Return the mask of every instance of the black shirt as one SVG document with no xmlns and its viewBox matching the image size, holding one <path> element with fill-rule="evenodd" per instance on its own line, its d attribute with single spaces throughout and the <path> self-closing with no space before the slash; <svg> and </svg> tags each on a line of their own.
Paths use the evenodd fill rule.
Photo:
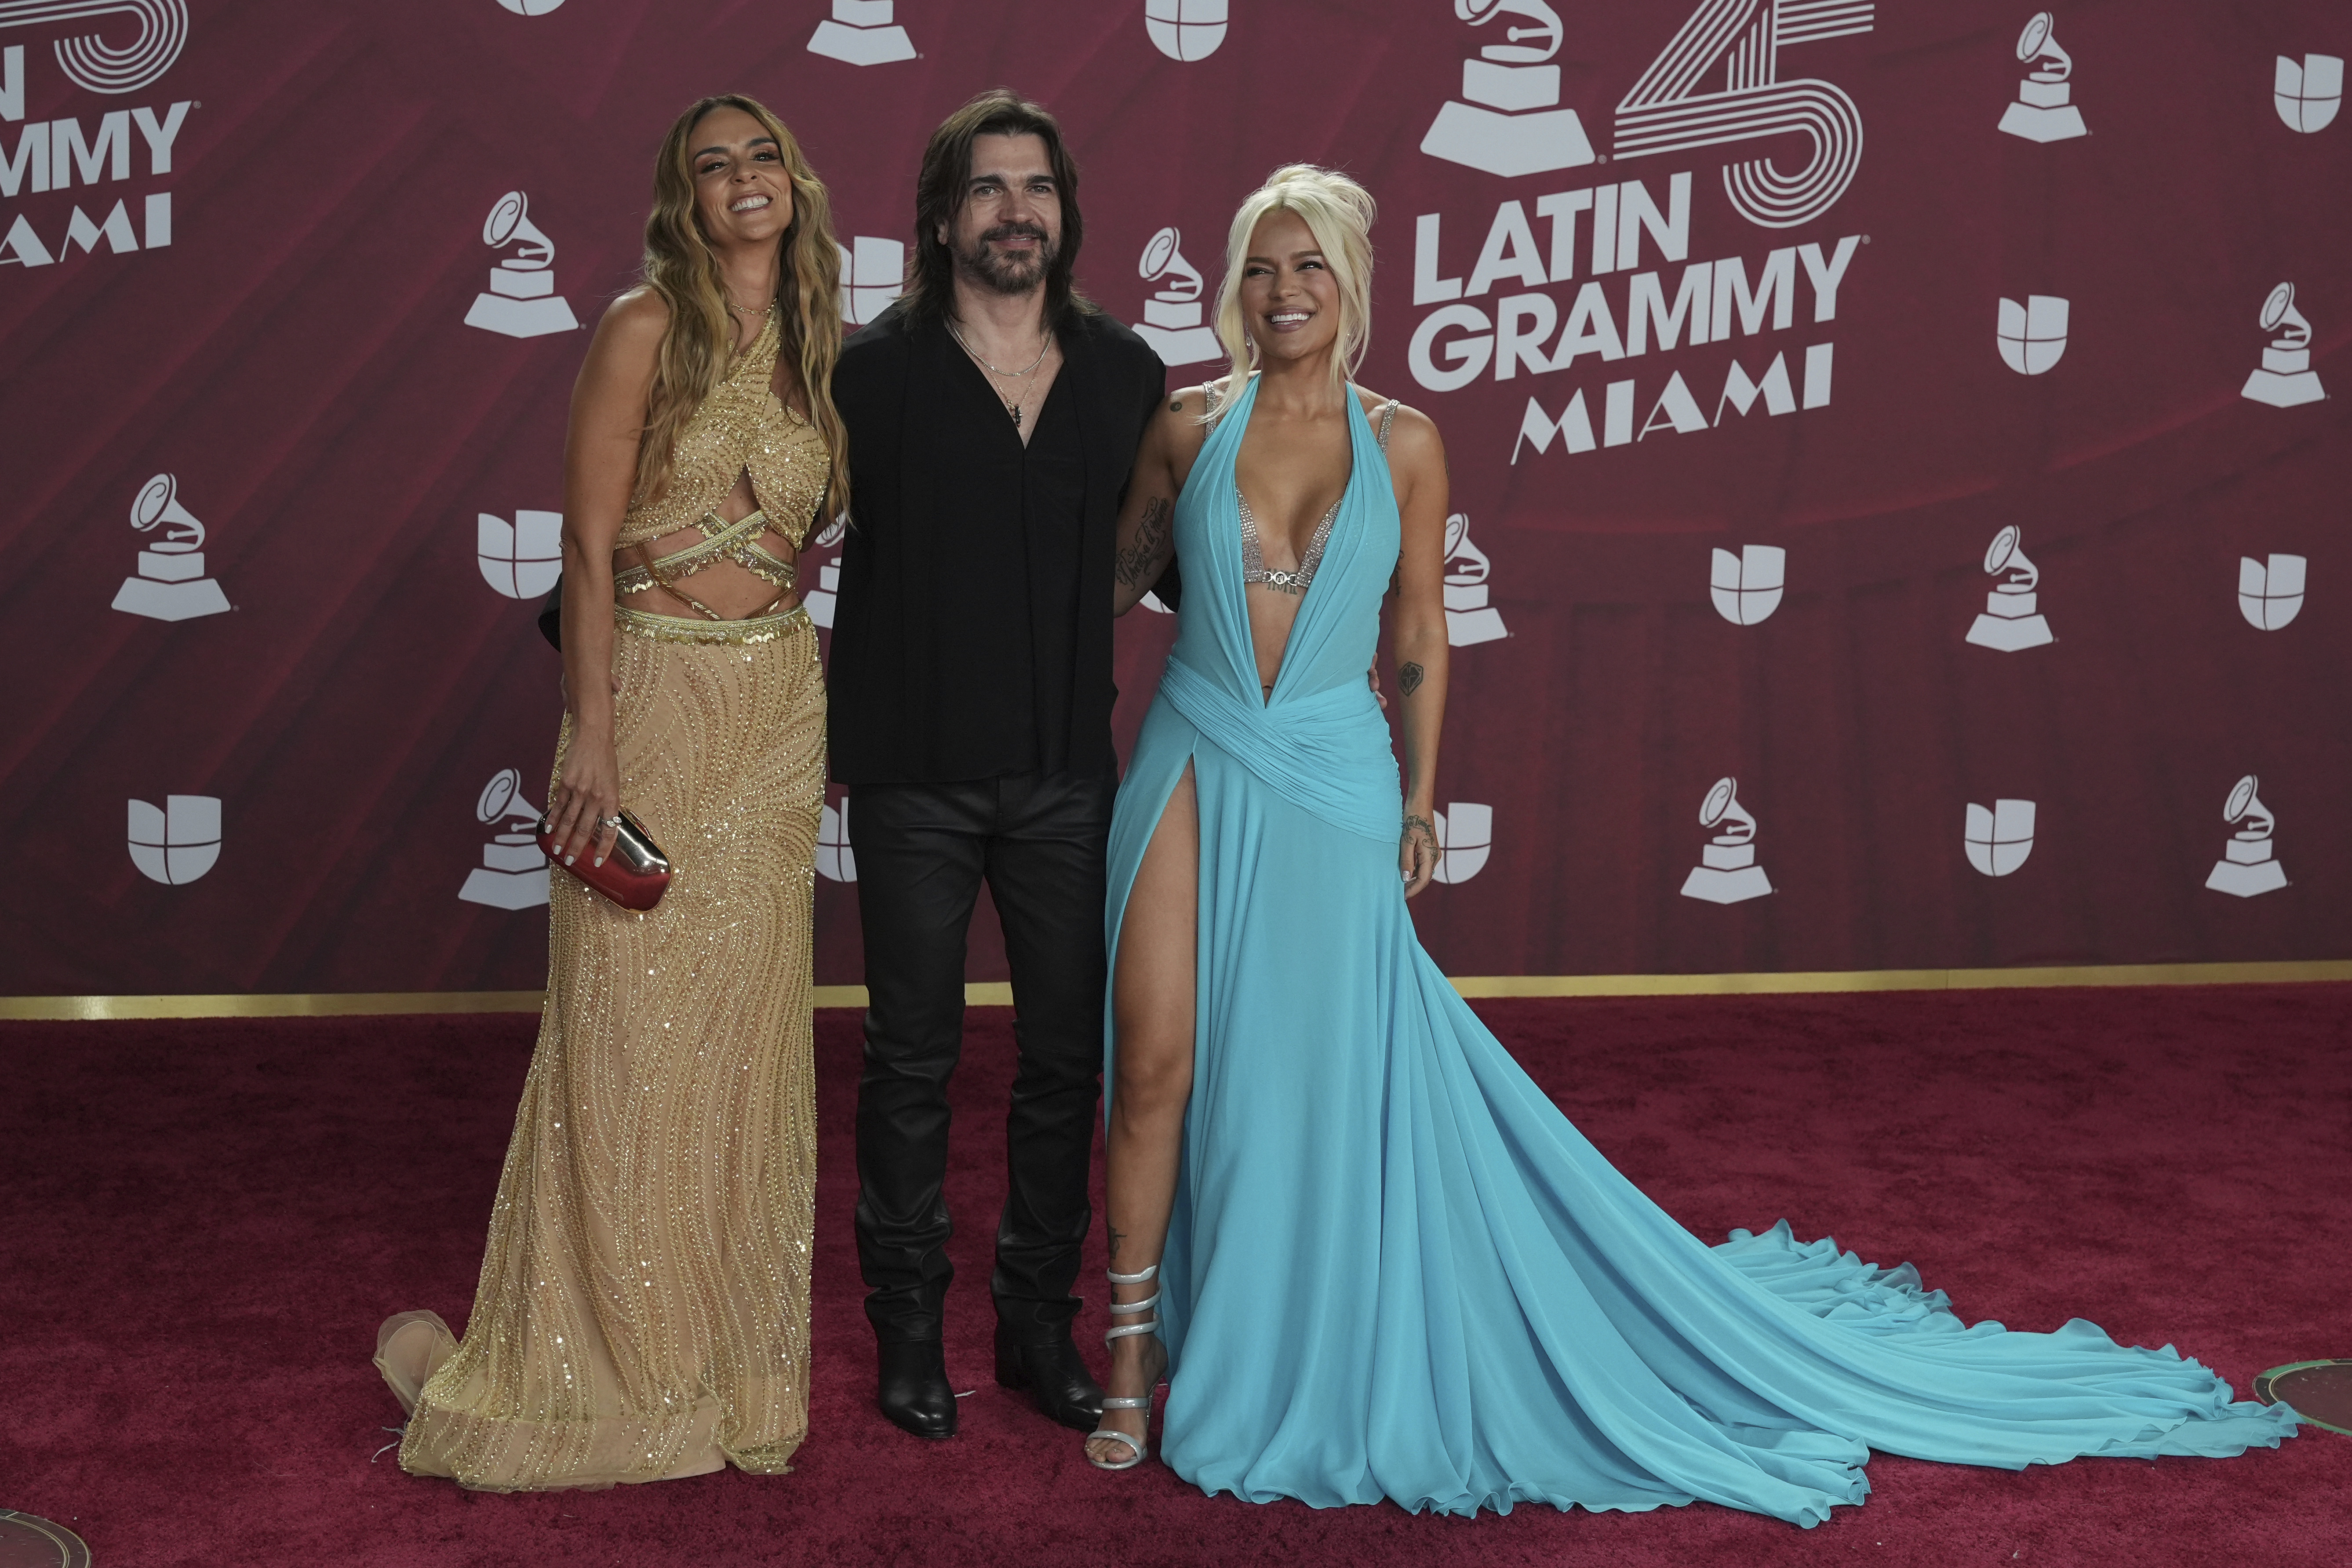
<svg viewBox="0 0 2352 1568">
<path fill-rule="evenodd" d="M 986 380 L 936 320 L 913 322 L 895 305 L 845 344 L 832 385 L 848 437 L 852 497 L 829 663 L 829 746 L 833 775 L 845 783 L 953 783 L 1033 770 L 1112 772 L 1111 564 L 1118 510 L 1144 430 L 1165 390 L 1165 366 L 1131 331 L 1104 315 L 1076 314 L 1056 332 L 1065 359 L 1026 448 Z"/>
<path fill-rule="evenodd" d="M 949 370 L 934 438 L 936 459 L 956 480 L 945 494 L 932 538 L 940 579 L 959 586 L 959 599 L 980 613 L 968 658 L 943 645 L 931 674 L 940 748 L 979 778 L 1028 771 L 1058 772 L 1066 765 L 1086 488 L 1083 443 L 1068 379 L 1057 374 L 1025 444 L 979 369 L 964 360 Z"/>
</svg>

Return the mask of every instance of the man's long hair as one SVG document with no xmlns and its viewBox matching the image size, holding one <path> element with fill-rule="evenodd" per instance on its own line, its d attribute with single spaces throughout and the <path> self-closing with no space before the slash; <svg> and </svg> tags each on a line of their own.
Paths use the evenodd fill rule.
<svg viewBox="0 0 2352 1568">
<path fill-rule="evenodd" d="M 794 368 L 814 426 L 829 448 L 831 490 L 824 504 L 828 515 L 839 515 L 848 497 L 847 440 L 829 391 L 841 344 L 840 252 L 832 229 L 828 193 L 792 133 L 768 108 L 745 95 L 723 94 L 698 100 L 678 117 L 665 138 L 656 163 L 654 205 L 646 224 L 643 280 L 668 307 L 669 321 L 660 346 L 639 450 L 635 500 L 658 499 L 671 478 L 676 439 L 731 365 L 737 342 L 716 256 L 698 216 L 689 144 L 695 126 L 715 109 L 734 108 L 751 116 L 778 144 L 793 197 L 793 222 L 781 238 L 778 302 L 780 356 Z"/>
<path fill-rule="evenodd" d="M 1094 313 L 1099 309 L 1074 287 L 1073 273 L 1084 235 L 1077 198 L 1078 172 L 1054 116 L 1043 107 L 1003 87 L 979 94 L 949 116 L 935 131 L 925 152 L 918 176 L 913 244 L 902 298 L 907 313 L 919 320 L 939 320 L 950 310 L 956 259 L 952 246 L 937 237 L 943 227 L 950 233 L 964 204 L 975 138 L 983 134 L 1037 135 L 1045 145 L 1060 200 L 1061 230 L 1056 253 L 1042 281 L 1047 325 L 1060 327 L 1075 313 Z"/>
</svg>

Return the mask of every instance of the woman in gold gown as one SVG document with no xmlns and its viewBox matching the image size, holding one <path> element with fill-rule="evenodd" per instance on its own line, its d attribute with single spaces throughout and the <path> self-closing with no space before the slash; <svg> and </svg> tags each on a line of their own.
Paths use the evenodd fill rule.
<svg viewBox="0 0 2352 1568">
<path fill-rule="evenodd" d="M 824 700 L 815 633 L 794 592 L 795 557 L 820 509 L 845 504 L 844 443 L 827 389 L 839 345 L 838 265 L 826 195 L 790 132 L 759 103 L 732 95 L 698 101 L 674 125 L 659 153 L 643 284 L 619 298 L 602 321 L 575 389 L 566 454 L 564 657 L 569 700 L 548 807 L 565 858 L 607 855 L 625 804 L 673 862 L 671 887 L 651 912 L 626 912 L 565 874 L 551 878 L 550 973 L 542 1023 L 499 1188 L 472 1314 L 461 1342 L 430 1312 L 404 1312 L 383 1324 L 376 1362 L 410 1412 L 399 1456 L 404 1469 L 491 1491 L 602 1486 L 739 1468 L 782 1474 L 806 1432 L 814 1150 L 810 984 L 813 857 L 824 780 Z"/>
</svg>

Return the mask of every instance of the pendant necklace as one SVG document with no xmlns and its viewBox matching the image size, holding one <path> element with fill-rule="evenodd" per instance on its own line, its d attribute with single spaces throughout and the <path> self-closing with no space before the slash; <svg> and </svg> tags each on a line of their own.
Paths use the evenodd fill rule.
<svg viewBox="0 0 2352 1568">
<path fill-rule="evenodd" d="M 1051 333 L 1045 334 L 1038 354 L 1030 366 L 1024 370 L 1009 371 L 997 367 L 971 348 L 952 322 L 947 323 L 950 335 L 970 358 L 993 374 L 1010 380 L 1024 380 L 1034 375 L 1040 367 L 1053 342 Z M 1003 404 L 1016 429 L 1022 426 L 1024 413 L 1021 400 L 1017 398 Z M 999 393 L 1000 402 L 1004 401 Z"/>
</svg>

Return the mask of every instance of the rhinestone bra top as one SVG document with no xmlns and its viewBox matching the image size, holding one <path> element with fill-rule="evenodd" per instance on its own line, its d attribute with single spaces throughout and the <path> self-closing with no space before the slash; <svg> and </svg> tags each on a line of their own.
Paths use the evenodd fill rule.
<svg viewBox="0 0 2352 1568">
<path fill-rule="evenodd" d="M 732 491 L 738 477 L 748 470 L 757 503 L 772 529 L 798 551 L 824 498 L 829 477 L 829 455 L 820 434 L 777 396 L 772 385 L 781 338 L 772 309 L 755 341 L 738 353 L 724 378 L 698 407 L 676 439 L 671 480 L 659 499 L 635 502 L 627 510 L 614 546 L 621 550 L 698 525 Z"/>
<path fill-rule="evenodd" d="M 1264 563 L 1258 527 L 1248 500 L 1236 483 L 1235 489 L 1240 525 L 1244 584 L 1262 584 L 1282 591 L 1304 594 L 1312 583 L 1345 499 L 1345 489 L 1318 521 L 1295 571 L 1269 571 Z M 1384 454 L 1398 400 L 1391 399 L 1381 408 L 1376 437 Z"/>
</svg>

